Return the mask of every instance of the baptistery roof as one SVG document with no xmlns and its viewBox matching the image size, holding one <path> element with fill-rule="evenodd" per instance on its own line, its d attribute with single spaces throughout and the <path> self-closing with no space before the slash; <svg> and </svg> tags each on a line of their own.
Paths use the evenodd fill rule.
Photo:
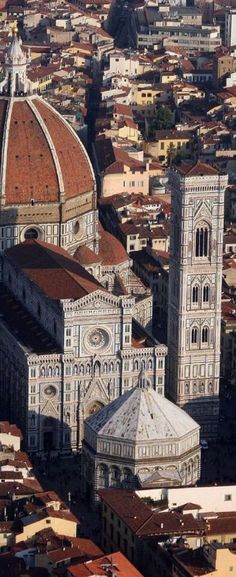
<svg viewBox="0 0 236 577">
<path fill-rule="evenodd" d="M 82 144 L 76 134 L 66 121 L 46 102 L 39 96 L 10 97 L 1 96 L 0 100 L 0 146 L 1 160 L 0 183 L 1 194 L 5 205 L 14 205 L 32 203 L 47 203 L 58 202 L 63 196 L 65 200 L 93 190 L 94 186 L 94 178 L 92 168 L 86 152 Z"/>
<path fill-rule="evenodd" d="M 113 439 L 122 439 L 135 442 L 142 442 L 165 441 L 169 439 L 178 439 L 199 429 L 199 425 L 183 410 L 176 405 L 157 393 L 151 386 L 140 386 L 140 384 L 134 388 L 115 400 L 87 419 L 86 424 L 99 436 L 111 437 Z"/>
</svg>

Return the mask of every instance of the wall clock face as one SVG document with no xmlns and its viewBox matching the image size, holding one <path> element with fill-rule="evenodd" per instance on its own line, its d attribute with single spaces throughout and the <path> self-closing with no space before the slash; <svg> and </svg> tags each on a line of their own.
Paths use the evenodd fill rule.
<svg viewBox="0 0 236 577">
<path fill-rule="evenodd" d="M 49 385 L 47 386 L 46 386 L 44 390 L 44 394 L 48 397 L 53 397 L 55 396 L 57 392 L 56 387 L 52 386 L 54 385 Z"/>
<path fill-rule="evenodd" d="M 109 342 L 109 336 L 106 330 L 97 328 L 99 329 L 93 329 L 87 334 L 86 339 L 86 343 L 87 347 L 98 350 L 102 350 L 108 346 Z"/>
</svg>

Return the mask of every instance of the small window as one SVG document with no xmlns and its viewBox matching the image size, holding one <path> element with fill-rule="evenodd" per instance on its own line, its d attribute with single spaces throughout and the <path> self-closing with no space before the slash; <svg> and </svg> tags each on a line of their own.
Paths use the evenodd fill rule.
<svg viewBox="0 0 236 577">
<path fill-rule="evenodd" d="M 230 494 L 225 494 L 224 499 L 226 501 L 231 501 L 232 499 L 232 495 Z"/>
<path fill-rule="evenodd" d="M 198 331 L 196 327 L 195 326 L 192 330 L 191 339 L 192 344 L 196 344 L 198 340 Z"/>
<path fill-rule="evenodd" d="M 203 288 L 203 302 L 209 302 L 209 286 L 207 285 L 206 284 Z"/>
<path fill-rule="evenodd" d="M 208 343 L 208 329 L 207 327 L 203 327 L 202 332 L 202 342 L 204 343 Z"/>
<path fill-rule="evenodd" d="M 198 286 L 194 286 L 192 290 L 192 299 L 193 303 L 197 303 L 198 301 L 198 295 L 199 291 Z"/>
</svg>

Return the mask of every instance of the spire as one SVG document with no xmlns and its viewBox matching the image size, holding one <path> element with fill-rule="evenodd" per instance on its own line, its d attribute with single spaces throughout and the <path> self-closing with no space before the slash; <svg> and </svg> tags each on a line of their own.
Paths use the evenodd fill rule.
<svg viewBox="0 0 236 577">
<path fill-rule="evenodd" d="M 12 40 L 5 57 L 5 72 L 6 72 L 4 80 L 0 84 L 0 93 L 5 94 L 12 96 L 21 96 L 25 94 L 29 91 L 29 81 L 26 74 L 27 66 L 29 59 L 23 51 L 22 48 L 22 40 L 18 36 L 18 32 L 16 27 L 13 30 Z"/>
</svg>

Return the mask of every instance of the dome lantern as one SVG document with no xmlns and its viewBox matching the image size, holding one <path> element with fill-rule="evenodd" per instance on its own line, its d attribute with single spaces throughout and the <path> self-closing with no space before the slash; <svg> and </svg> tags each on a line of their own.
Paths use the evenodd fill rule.
<svg viewBox="0 0 236 577">
<path fill-rule="evenodd" d="M 29 91 L 29 87 L 30 83 L 27 77 L 27 66 L 29 62 L 29 56 L 28 58 L 22 49 L 22 40 L 18 37 L 17 33 L 17 29 L 13 29 L 13 35 L 12 40 L 10 46 L 7 51 L 5 59 L 5 72 L 6 72 L 4 80 L 0 84 L 0 94 L 6 94 L 10 96 L 19 96 L 26 95 Z"/>
</svg>

